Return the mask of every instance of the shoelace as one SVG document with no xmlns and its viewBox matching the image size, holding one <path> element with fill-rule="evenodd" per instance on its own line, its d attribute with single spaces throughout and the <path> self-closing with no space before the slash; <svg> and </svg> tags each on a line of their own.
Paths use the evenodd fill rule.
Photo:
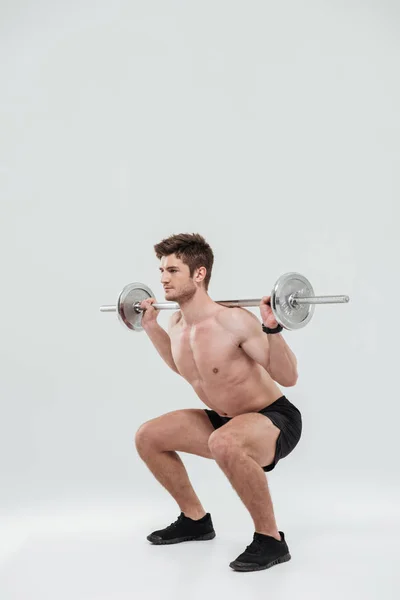
<svg viewBox="0 0 400 600">
<path fill-rule="evenodd" d="M 182 522 L 184 516 L 180 515 L 175 522 L 171 523 L 166 529 L 168 530 L 172 530 L 173 529 Z"/>
<path fill-rule="evenodd" d="M 248 552 L 252 554 L 260 554 L 262 551 L 264 547 L 264 545 L 260 542 L 261 541 L 254 539 L 250 545 L 246 547 L 246 552 Z"/>
<path fill-rule="evenodd" d="M 254 554 L 258 554 L 262 553 L 265 549 L 265 544 L 264 540 L 255 537 L 250 545 L 246 547 L 246 552 L 248 552 Z"/>
</svg>

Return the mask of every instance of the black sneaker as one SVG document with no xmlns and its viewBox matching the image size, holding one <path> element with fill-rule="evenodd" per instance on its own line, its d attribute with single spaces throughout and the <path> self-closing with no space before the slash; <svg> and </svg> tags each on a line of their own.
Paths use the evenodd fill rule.
<svg viewBox="0 0 400 600">
<path fill-rule="evenodd" d="M 269 568 L 277 564 L 289 561 L 291 557 L 285 538 L 284 533 L 280 531 L 281 539 L 280 541 L 271 536 L 265 535 L 255 532 L 253 538 L 253 542 L 246 548 L 245 552 L 238 556 L 235 561 L 231 562 L 229 566 L 236 571 L 256 571 Z"/>
<path fill-rule="evenodd" d="M 172 544 L 187 541 L 211 540 L 215 537 L 215 533 L 210 513 L 208 513 L 199 520 L 194 520 L 185 516 L 182 512 L 176 521 L 164 529 L 155 531 L 147 536 L 147 540 L 157 545 Z"/>
</svg>

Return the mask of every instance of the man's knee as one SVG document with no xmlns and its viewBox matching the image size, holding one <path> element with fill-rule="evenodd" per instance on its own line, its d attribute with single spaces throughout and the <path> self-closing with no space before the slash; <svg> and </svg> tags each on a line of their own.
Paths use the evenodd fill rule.
<svg viewBox="0 0 400 600">
<path fill-rule="evenodd" d="M 156 440 L 155 429 L 153 425 L 152 421 L 147 421 L 140 426 L 137 431 L 135 435 L 135 445 L 139 455 L 141 455 L 149 451 L 149 450 L 156 449 L 157 442 Z"/>
<path fill-rule="evenodd" d="M 225 431 L 221 428 L 213 432 L 208 439 L 208 446 L 212 456 L 216 460 L 220 462 L 226 462 L 240 450 L 240 445 L 239 440 L 235 434 L 231 432 Z"/>
</svg>

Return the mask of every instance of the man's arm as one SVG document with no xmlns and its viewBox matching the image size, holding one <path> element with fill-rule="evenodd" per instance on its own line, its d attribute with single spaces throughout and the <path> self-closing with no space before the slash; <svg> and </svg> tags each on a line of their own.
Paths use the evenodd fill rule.
<svg viewBox="0 0 400 600">
<path fill-rule="evenodd" d="M 270 358 L 268 372 L 275 381 L 285 387 L 290 387 L 295 385 L 298 378 L 297 365 L 297 361 L 296 357 L 285 341 L 281 334 L 265 334 L 263 331 L 263 335 L 268 338 L 270 350 Z"/>
<path fill-rule="evenodd" d="M 226 317 L 224 325 L 234 333 L 238 340 L 240 345 L 245 352 L 259 364 L 265 368 L 272 378 L 279 384 L 285 387 L 289 387 L 294 386 L 297 381 L 297 361 L 295 356 L 285 341 L 281 334 L 267 334 L 263 332 L 259 319 L 249 311 L 241 308 L 232 308 L 229 312 L 221 315 L 230 315 Z"/>
<path fill-rule="evenodd" d="M 241 308 L 231 308 L 229 312 L 222 313 L 221 318 L 223 321 L 223 326 L 227 328 L 234 336 L 236 341 L 243 351 L 266 370 L 269 371 L 270 352 L 269 337 L 262 330 L 259 320 L 250 312 Z"/>
<path fill-rule="evenodd" d="M 171 346 L 171 341 L 169 335 L 156 321 L 152 321 L 146 325 L 143 324 L 143 328 L 152 342 L 156 349 L 159 354 L 171 369 L 177 373 L 180 374 L 177 368 L 172 355 Z"/>
</svg>

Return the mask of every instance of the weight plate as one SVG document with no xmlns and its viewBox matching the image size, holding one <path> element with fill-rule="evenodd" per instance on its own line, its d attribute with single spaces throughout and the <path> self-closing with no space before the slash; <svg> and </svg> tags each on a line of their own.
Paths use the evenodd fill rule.
<svg viewBox="0 0 400 600">
<path fill-rule="evenodd" d="M 295 294 L 300 297 L 306 297 L 315 296 L 314 291 L 309 281 L 299 273 L 290 272 L 281 276 L 277 281 L 271 293 L 271 307 L 277 321 L 286 329 L 292 330 L 304 327 L 311 319 L 314 313 L 315 305 L 311 304 L 296 304 L 292 305 L 289 301 L 290 295 Z"/>
<path fill-rule="evenodd" d="M 117 311 L 120 321 L 130 329 L 139 332 L 143 330 L 142 324 L 142 318 L 143 312 L 137 312 L 134 307 L 136 303 L 154 296 L 150 288 L 144 284 L 136 282 L 126 285 L 120 294 L 117 305 Z"/>
</svg>

